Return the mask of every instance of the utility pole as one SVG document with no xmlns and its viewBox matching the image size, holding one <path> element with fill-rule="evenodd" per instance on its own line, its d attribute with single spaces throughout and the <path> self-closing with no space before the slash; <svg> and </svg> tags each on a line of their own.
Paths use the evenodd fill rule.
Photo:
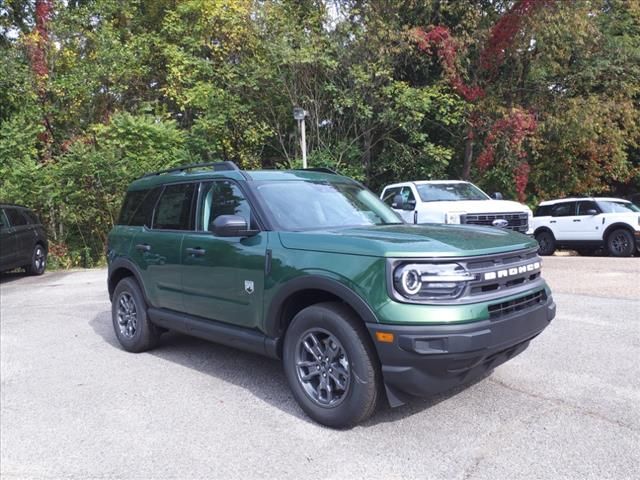
<svg viewBox="0 0 640 480">
<path fill-rule="evenodd" d="M 294 107 L 293 112 L 294 119 L 297 120 L 300 131 L 301 138 L 300 139 L 301 144 L 302 160 L 303 168 L 307 169 L 307 159 L 306 136 L 305 116 L 309 115 L 307 111 L 300 107 Z"/>
</svg>

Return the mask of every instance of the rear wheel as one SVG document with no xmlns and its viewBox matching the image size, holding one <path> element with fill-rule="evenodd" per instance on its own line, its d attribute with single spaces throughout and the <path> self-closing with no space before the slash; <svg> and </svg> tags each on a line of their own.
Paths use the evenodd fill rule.
<svg viewBox="0 0 640 480">
<path fill-rule="evenodd" d="M 620 257 L 628 257 L 633 254 L 635 247 L 634 237 L 630 232 L 624 229 L 617 229 L 610 233 L 607 239 L 607 250 L 611 256 Z"/>
<path fill-rule="evenodd" d="M 114 291 L 112 303 L 112 321 L 116 337 L 124 349 L 130 352 L 138 353 L 154 348 L 158 341 L 160 333 L 156 326 L 149 321 L 147 314 L 147 306 L 141 291 L 136 281 L 131 277 L 126 277 L 119 282 Z"/>
<path fill-rule="evenodd" d="M 366 419 L 374 412 L 379 396 L 381 382 L 376 353 L 367 332 L 359 319 L 349 308 L 338 302 L 325 302 L 307 307 L 296 315 L 287 331 L 284 342 L 283 361 L 284 371 L 293 394 L 300 406 L 312 419 L 324 425 L 336 428 L 350 427 Z"/>
<path fill-rule="evenodd" d="M 539 245 L 538 254 L 545 256 L 552 255 L 555 251 L 555 239 L 552 233 L 548 231 L 543 231 L 536 234 L 535 237 Z"/>
<path fill-rule="evenodd" d="M 45 272 L 47 259 L 47 253 L 44 247 L 40 244 L 36 244 L 33 250 L 31 259 L 31 263 L 25 266 L 24 267 L 26 273 L 32 275 L 41 275 Z"/>
</svg>

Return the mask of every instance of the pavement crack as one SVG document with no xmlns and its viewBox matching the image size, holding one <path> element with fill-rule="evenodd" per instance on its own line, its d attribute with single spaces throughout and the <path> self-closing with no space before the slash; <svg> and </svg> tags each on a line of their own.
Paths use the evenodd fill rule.
<svg viewBox="0 0 640 480">
<path fill-rule="evenodd" d="M 550 397 L 510 385 L 500 380 L 494 378 L 490 378 L 489 381 L 509 390 L 537 399 L 542 400 L 557 405 L 566 407 L 574 410 L 581 414 L 602 420 L 610 424 L 630 430 L 636 434 L 640 434 L 640 429 L 636 428 L 632 425 L 617 419 L 610 418 L 600 413 L 581 406 L 577 404 L 564 400 L 560 398 Z"/>
</svg>

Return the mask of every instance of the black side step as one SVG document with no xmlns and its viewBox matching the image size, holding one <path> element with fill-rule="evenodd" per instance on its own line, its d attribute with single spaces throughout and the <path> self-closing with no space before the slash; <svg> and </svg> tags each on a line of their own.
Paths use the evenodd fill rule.
<svg viewBox="0 0 640 480">
<path fill-rule="evenodd" d="M 278 340 L 266 336 L 262 333 L 255 330 L 244 328 L 163 309 L 149 308 L 147 313 L 152 323 L 165 328 L 210 341 L 277 359 L 279 358 L 277 345 Z"/>
</svg>

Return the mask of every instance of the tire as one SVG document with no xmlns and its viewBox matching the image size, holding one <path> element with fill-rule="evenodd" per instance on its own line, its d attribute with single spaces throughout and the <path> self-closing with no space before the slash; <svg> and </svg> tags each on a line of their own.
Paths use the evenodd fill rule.
<svg viewBox="0 0 640 480">
<path fill-rule="evenodd" d="M 538 254 L 545 256 L 553 255 L 555 251 L 555 239 L 552 233 L 548 231 L 543 231 L 536 234 L 535 238 L 539 245 Z"/>
<path fill-rule="evenodd" d="M 289 385 L 296 400 L 307 415 L 320 424 L 335 428 L 346 428 L 356 425 L 372 415 L 377 405 L 381 390 L 381 376 L 377 356 L 369 336 L 360 319 L 346 306 L 337 302 L 324 302 L 305 308 L 295 316 L 285 335 L 283 350 L 283 366 Z"/>
<path fill-rule="evenodd" d="M 31 263 L 24 266 L 25 272 L 30 275 L 38 276 L 43 274 L 46 269 L 47 257 L 47 252 L 45 248 L 40 244 L 36 244 L 33 249 L 31 259 Z"/>
<path fill-rule="evenodd" d="M 119 282 L 114 291 L 112 303 L 112 321 L 115 334 L 124 350 L 135 353 L 143 352 L 152 349 L 157 345 L 160 335 L 157 327 L 150 322 L 147 315 L 147 306 L 139 286 L 134 278 L 126 277 Z"/>
<path fill-rule="evenodd" d="M 629 257 L 635 252 L 635 243 L 633 235 L 628 231 L 624 229 L 616 229 L 607 236 L 607 250 L 610 255 L 616 257 Z"/>
</svg>

